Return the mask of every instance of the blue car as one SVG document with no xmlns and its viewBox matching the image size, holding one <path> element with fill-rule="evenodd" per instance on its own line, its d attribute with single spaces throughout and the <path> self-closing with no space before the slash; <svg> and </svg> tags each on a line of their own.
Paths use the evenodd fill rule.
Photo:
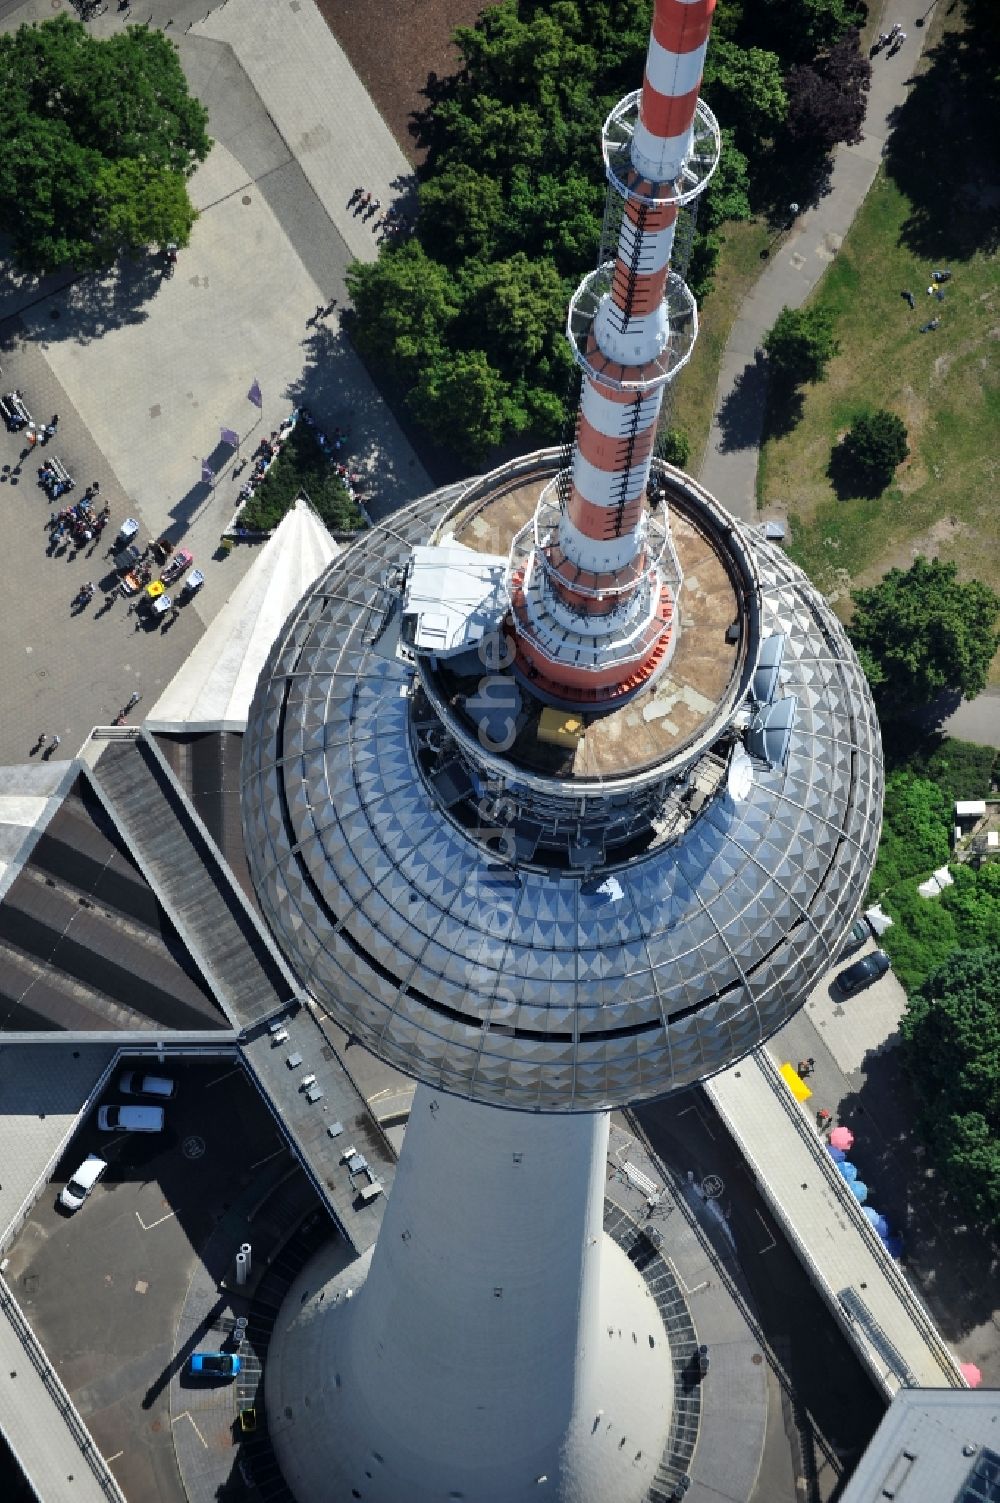
<svg viewBox="0 0 1000 1503">
<path fill-rule="evenodd" d="M 193 1376 L 209 1378 L 232 1378 L 239 1374 L 241 1367 L 241 1358 L 238 1354 L 218 1352 L 195 1352 L 189 1359 L 187 1371 Z"/>
</svg>

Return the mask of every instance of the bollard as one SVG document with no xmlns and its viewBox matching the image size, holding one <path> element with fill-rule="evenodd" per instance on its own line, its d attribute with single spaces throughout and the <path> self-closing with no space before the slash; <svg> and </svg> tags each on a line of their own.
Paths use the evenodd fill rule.
<svg viewBox="0 0 1000 1503">
<path fill-rule="evenodd" d="M 245 1252 L 239 1251 L 236 1256 L 236 1276 L 237 1284 L 241 1286 L 246 1283 L 248 1270 Z"/>
<path fill-rule="evenodd" d="M 240 1253 L 245 1256 L 245 1260 L 246 1270 L 249 1275 L 252 1265 L 252 1250 L 250 1242 L 244 1242 L 240 1248 Z"/>
</svg>

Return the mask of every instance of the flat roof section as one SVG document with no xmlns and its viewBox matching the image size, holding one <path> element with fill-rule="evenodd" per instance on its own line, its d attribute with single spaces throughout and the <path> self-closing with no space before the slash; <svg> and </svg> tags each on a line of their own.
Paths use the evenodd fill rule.
<svg viewBox="0 0 1000 1503">
<path fill-rule="evenodd" d="M 610 713 L 584 717 L 584 730 L 574 750 L 567 755 L 538 740 L 537 722 L 544 707 L 524 697 L 524 708 L 530 711 L 529 723 L 510 752 L 512 760 L 559 777 L 590 779 L 622 776 L 648 768 L 670 757 L 695 738 L 717 710 L 742 661 L 746 644 L 745 628 L 735 642 L 727 640 L 728 629 L 744 612 L 722 550 L 722 539 L 711 536 L 708 525 L 678 493 L 670 491 L 669 526 L 684 578 L 680 596 L 680 630 L 670 663 L 649 688 Z M 506 553 L 516 532 L 530 521 L 548 476 L 502 490 L 486 500 L 476 500 L 454 518 L 445 518 L 439 532 L 477 551 L 491 554 Z"/>
<path fill-rule="evenodd" d="M 241 1045 L 242 1055 L 259 1082 L 272 1109 L 349 1242 L 359 1255 L 375 1244 L 387 1196 L 396 1172 L 397 1157 L 332 1041 L 324 1035 L 319 1019 L 306 1007 L 300 1007 L 281 1019 L 280 1030 L 259 1029 Z M 354 1148 L 367 1165 L 351 1169 L 345 1159 L 346 1149 Z M 382 1194 L 374 1190 L 366 1200 L 361 1193 L 375 1184 L 382 1185 Z M 303 1083 L 314 1076 L 311 1086 Z"/>
<path fill-rule="evenodd" d="M 901 1503 L 995 1503 L 1000 1497 L 1000 1392 L 995 1390 L 963 1391 L 907 1390 L 898 1393 L 840 1498 L 840 1503 L 875 1503 L 894 1498 Z"/>
<path fill-rule="evenodd" d="M 84 774 L 78 777 L 34 845 L 0 905 L 0 1034 L 82 1032 L 137 1034 L 225 1029 L 228 1022 L 160 902 L 137 866 Z"/>
</svg>

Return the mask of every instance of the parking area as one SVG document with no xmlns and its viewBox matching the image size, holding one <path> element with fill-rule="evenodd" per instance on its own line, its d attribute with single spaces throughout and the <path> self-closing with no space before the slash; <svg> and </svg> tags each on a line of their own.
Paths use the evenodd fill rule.
<svg viewBox="0 0 1000 1503">
<path fill-rule="evenodd" d="M 184 1498 L 171 1431 L 169 1396 L 178 1324 L 192 1278 L 222 1279 L 228 1266 L 204 1266 L 202 1255 L 231 1204 L 293 1163 L 265 1105 L 234 1060 L 170 1060 L 163 1067 L 143 1061 L 143 1068 L 177 1080 L 177 1096 L 166 1104 L 165 1130 L 159 1134 L 102 1133 L 96 1127 L 96 1111 L 81 1127 L 9 1255 L 6 1275 L 27 1317 L 128 1498 L 148 1503 L 179 1503 Z M 83 1159 L 92 1151 L 109 1160 L 109 1169 L 80 1210 L 69 1215 L 58 1204 L 59 1192 Z M 109 1087 L 102 1100 L 123 1103 L 121 1092 Z M 222 1261 L 218 1237 L 208 1263 Z"/>
</svg>

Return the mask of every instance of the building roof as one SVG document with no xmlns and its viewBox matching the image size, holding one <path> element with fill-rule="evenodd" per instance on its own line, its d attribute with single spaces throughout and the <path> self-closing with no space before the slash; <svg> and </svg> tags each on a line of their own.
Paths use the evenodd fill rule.
<svg viewBox="0 0 1000 1503">
<path fill-rule="evenodd" d="M 311 506 L 299 499 L 290 510 L 149 713 L 145 727 L 156 732 L 189 732 L 219 730 L 243 731 L 259 674 L 279 629 L 298 601 L 341 550 Z"/>
<path fill-rule="evenodd" d="M 997 1503 L 1000 1498 L 1000 1390 L 963 1391 L 906 1389 L 898 1393 L 841 1496 L 840 1503 L 879 1503 L 888 1498 L 901 1503 Z"/>
<path fill-rule="evenodd" d="M 0 899 L 13 882 L 26 861 L 35 842 L 59 805 L 64 791 L 71 783 L 75 774 L 70 763 L 49 761 L 0 768 Z"/>
<path fill-rule="evenodd" d="M 230 1027 L 197 966 L 192 962 L 172 923 L 96 793 L 87 770 L 81 770 L 10 868 L 14 875 L 0 904 L 0 1035 L 89 1034 L 131 1037 L 174 1029 L 188 1034 Z"/>
</svg>

